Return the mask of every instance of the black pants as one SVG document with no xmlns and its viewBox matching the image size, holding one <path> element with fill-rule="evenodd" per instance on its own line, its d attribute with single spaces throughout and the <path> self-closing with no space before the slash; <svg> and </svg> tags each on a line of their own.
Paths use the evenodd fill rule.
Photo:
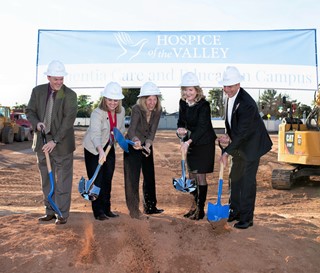
<svg viewBox="0 0 320 273">
<path fill-rule="evenodd" d="M 139 211 L 139 185 L 140 175 L 141 169 L 143 176 L 143 194 L 144 200 L 143 199 L 144 209 L 153 209 L 156 205 L 157 202 L 156 197 L 155 176 L 154 167 L 153 150 L 152 146 L 150 147 L 151 153 L 149 157 L 145 157 L 140 150 L 136 150 L 129 145 L 129 153 L 124 153 L 124 169 L 125 191 L 126 203 L 128 208 L 131 213 L 135 213 Z"/>
<path fill-rule="evenodd" d="M 100 191 L 99 196 L 95 201 L 92 201 L 92 208 L 94 216 L 96 217 L 104 213 L 104 214 L 110 211 L 111 205 L 111 201 L 110 203 L 111 196 L 112 180 L 114 172 L 115 166 L 115 151 L 114 146 L 112 146 L 107 156 L 106 161 L 101 167 L 99 172 L 95 180 L 94 184 L 99 187 L 100 187 Z M 98 165 L 99 155 L 95 155 L 84 149 L 85 163 L 87 171 L 88 178 L 90 179 L 93 175 Z"/>
<path fill-rule="evenodd" d="M 239 156 L 234 156 L 232 159 L 232 165 L 230 175 L 230 184 L 231 188 L 230 201 L 230 210 L 235 214 L 240 214 L 240 221 L 248 222 L 253 220 L 256 196 L 256 176 L 259 164 L 260 159 L 253 161 L 246 161 Z"/>
</svg>

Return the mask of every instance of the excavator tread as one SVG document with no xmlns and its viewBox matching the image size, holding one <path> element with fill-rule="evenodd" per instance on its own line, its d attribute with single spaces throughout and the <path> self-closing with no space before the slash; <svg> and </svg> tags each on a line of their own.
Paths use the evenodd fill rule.
<svg viewBox="0 0 320 273">
<path fill-rule="evenodd" d="M 272 187 L 273 189 L 284 190 L 290 190 L 292 186 L 293 182 L 292 175 L 292 170 L 280 169 L 274 169 L 272 172 Z"/>
</svg>

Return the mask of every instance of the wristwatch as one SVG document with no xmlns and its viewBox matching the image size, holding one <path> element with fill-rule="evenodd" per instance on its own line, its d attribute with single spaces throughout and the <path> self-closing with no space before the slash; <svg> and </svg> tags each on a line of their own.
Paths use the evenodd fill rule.
<svg viewBox="0 0 320 273">
<path fill-rule="evenodd" d="M 59 142 L 54 139 L 51 140 L 56 144 Z"/>
</svg>

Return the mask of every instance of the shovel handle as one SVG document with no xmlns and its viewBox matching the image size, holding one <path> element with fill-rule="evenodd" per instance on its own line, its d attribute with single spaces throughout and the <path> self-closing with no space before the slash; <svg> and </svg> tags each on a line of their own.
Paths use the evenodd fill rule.
<svg viewBox="0 0 320 273">
<path fill-rule="evenodd" d="M 222 164 L 220 164 L 219 178 L 219 179 L 223 179 L 224 165 Z"/>
<path fill-rule="evenodd" d="M 48 172 L 50 173 L 52 170 L 50 159 L 48 152 L 45 152 L 46 161 Z M 41 135 L 43 143 L 43 145 L 47 144 L 46 135 L 44 129 L 43 125 L 42 127 L 41 125 Z"/>
<path fill-rule="evenodd" d="M 43 153 L 45 154 L 47 168 L 50 182 L 50 191 L 47 197 L 48 199 L 48 201 L 53 210 L 60 216 L 58 217 L 62 217 L 62 214 L 60 210 L 53 200 L 52 198 L 54 191 L 54 176 L 52 172 L 52 170 L 49 153 L 47 152 Z M 46 135 L 43 126 L 41 126 L 41 133 L 43 144 L 43 145 L 47 144 Z"/>
<path fill-rule="evenodd" d="M 183 151 L 181 152 L 182 160 L 185 161 L 185 157 L 186 157 L 185 153 Z"/>
<path fill-rule="evenodd" d="M 218 183 L 218 191 L 217 204 L 220 205 L 221 203 L 222 188 L 223 186 L 223 175 L 224 165 L 222 164 L 220 164 L 219 180 Z"/>
<path fill-rule="evenodd" d="M 112 146 L 113 145 L 109 144 L 106 149 L 105 152 L 106 158 L 108 154 Z M 99 164 L 102 165 L 103 165 L 103 161 L 101 160 L 99 160 Z"/>
</svg>

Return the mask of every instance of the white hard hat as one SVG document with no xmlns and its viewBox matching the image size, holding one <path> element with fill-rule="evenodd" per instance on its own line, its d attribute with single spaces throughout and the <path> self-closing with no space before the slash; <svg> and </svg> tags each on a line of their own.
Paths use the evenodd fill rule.
<svg viewBox="0 0 320 273">
<path fill-rule="evenodd" d="M 237 68 L 233 66 L 227 66 L 223 74 L 223 77 L 221 81 L 218 83 L 224 86 L 229 86 L 237 84 L 244 80 L 244 77 L 242 76 Z"/>
<path fill-rule="evenodd" d="M 157 96 L 161 95 L 161 93 L 158 87 L 152 82 L 145 82 L 147 83 L 143 84 L 140 90 L 140 95 L 139 93 L 138 97 L 148 96 L 152 96 L 153 95 Z"/>
<path fill-rule="evenodd" d="M 198 78 L 195 73 L 191 72 L 189 72 L 185 73 L 182 77 L 182 81 L 180 85 L 181 86 L 185 87 L 196 86 L 200 86 L 200 84 Z"/>
<path fill-rule="evenodd" d="M 48 66 L 47 70 L 44 74 L 48 76 L 59 77 L 63 77 L 67 75 L 67 72 L 65 71 L 65 67 L 63 63 L 57 60 L 53 60 Z"/>
<path fill-rule="evenodd" d="M 105 97 L 109 99 L 119 100 L 124 98 L 123 93 L 122 95 L 122 90 L 121 85 L 115 82 L 110 82 L 110 84 L 109 82 L 101 93 L 101 96 Z"/>
</svg>

